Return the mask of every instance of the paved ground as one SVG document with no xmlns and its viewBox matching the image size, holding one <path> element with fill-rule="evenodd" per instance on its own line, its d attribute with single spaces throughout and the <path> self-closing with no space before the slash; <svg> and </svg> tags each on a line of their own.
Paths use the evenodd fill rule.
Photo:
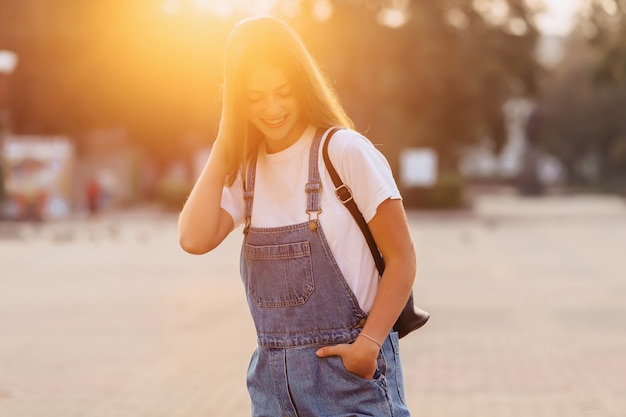
<svg viewBox="0 0 626 417">
<path fill-rule="evenodd" d="M 239 232 L 215 252 L 201 257 L 184 254 L 176 244 L 176 215 L 140 210 L 90 220 L 60 221 L 43 225 L 0 223 L 0 417 L 245 417 L 250 412 L 243 376 L 255 341 L 238 275 Z M 626 204 L 617 198 L 559 197 L 526 200 L 506 195 L 477 198 L 472 211 L 448 214 L 415 212 L 409 214 L 421 268 L 415 291 L 419 303 L 434 315 L 427 327 L 401 341 L 409 405 L 415 417 L 626 417 Z"/>
</svg>

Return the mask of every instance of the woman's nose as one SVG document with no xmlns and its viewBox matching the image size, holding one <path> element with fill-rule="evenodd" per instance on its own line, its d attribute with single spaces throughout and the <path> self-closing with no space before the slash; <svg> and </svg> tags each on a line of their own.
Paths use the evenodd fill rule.
<svg viewBox="0 0 626 417">
<path fill-rule="evenodd" d="M 266 102 L 266 110 L 270 112 L 280 111 L 281 108 L 280 101 L 275 95 L 269 95 Z"/>
</svg>

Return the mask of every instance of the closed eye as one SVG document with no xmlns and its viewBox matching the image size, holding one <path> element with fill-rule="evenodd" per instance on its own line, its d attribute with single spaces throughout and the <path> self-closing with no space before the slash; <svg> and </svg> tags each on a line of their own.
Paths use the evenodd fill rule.
<svg viewBox="0 0 626 417">
<path fill-rule="evenodd" d="M 291 96 L 293 92 L 291 88 L 287 87 L 283 87 L 285 88 L 282 88 L 277 91 L 277 95 L 281 97 L 287 97 Z"/>
<path fill-rule="evenodd" d="M 289 84 L 286 83 L 276 88 L 273 92 L 277 96 L 283 98 L 288 98 L 293 94 L 293 90 Z M 246 100 L 251 103 L 258 103 L 263 99 L 264 95 L 263 91 L 248 90 L 246 93 Z"/>
<path fill-rule="evenodd" d="M 261 101 L 262 99 L 262 95 L 254 94 L 247 94 L 246 97 L 247 101 L 252 103 L 256 103 Z"/>
</svg>

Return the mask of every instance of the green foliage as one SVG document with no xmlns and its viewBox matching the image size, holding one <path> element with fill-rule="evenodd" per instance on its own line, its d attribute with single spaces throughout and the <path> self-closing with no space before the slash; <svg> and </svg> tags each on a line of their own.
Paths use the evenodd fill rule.
<svg viewBox="0 0 626 417">
<path fill-rule="evenodd" d="M 214 14 L 186 11 L 171 16 L 163 12 L 160 1 L 120 1 L 94 2 L 75 0 L 0 1 L 0 39 L 21 58 L 14 79 L 14 111 L 17 133 L 72 133 L 103 126 L 123 126 L 135 143 L 162 159 L 179 158 L 193 149 L 181 149 L 179 138 L 192 131 L 210 140 L 214 136 L 220 109 L 221 58 L 225 39 L 237 16 L 224 19 Z M 496 150 L 502 147 L 506 136 L 501 108 L 510 96 L 533 94 L 538 67 L 534 55 L 537 33 L 532 22 L 533 11 L 521 0 L 501 0 L 498 16 L 492 13 L 489 1 L 437 0 L 414 0 L 405 3 L 407 23 L 397 29 L 381 25 L 377 19 L 382 10 L 397 2 L 332 0 L 333 11 L 328 20 L 315 20 L 313 2 L 300 0 L 300 15 L 287 15 L 277 1 L 276 13 L 290 22 L 302 36 L 335 84 L 343 101 L 360 130 L 383 144 L 392 155 L 404 146 L 426 146 L 436 149 L 445 168 L 454 170 L 460 147 L 490 137 Z M 194 2 L 179 2 L 190 8 Z"/>
<path fill-rule="evenodd" d="M 187 181 L 171 177 L 170 178 L 166 178 L 159 183 L 156 189 L 156 200 L 166 209 L 177 212 L 181 210 L 185 202 L 191 191 L 193 184 Z"/>
<path fill-rule="evenodd" d="M 568 40 L 565 59 L 554 69 L 550 77 L 544 81 L 546 86 L 540 105 L 545 121 L 545 128 L 542 133 L 541 146 L 559 158 L 566 167 L 571 185 L 624 192 L 626 188 L 626 120 L 624 113 L 626 102 L 626 50 L 623 46 L 626 41 L 626 15 L 623 8 L 617 6 L 612 13 L 607 13 L 607 4 L 620 4 L 609 0 L 602 6 L 594 0 L 588 16 Z"/>
<path fill-rule="evenodd" d="M 522 1 L 506 0 L 507 13 L 498 22 L 489 17 L 487 9 L 476 10 L 472 2 L 453 0 L 416 0 L 408 3 L 410 19 L 404 26 L 394 29 L 376 24 L 376 13 L 359 2 L 336 2 L 336 9 L 331 19 L 320 25 L 311 24 L 307 37 L 334 79 L 349 113 L 359 127 L 378 143 L 383 143 L 389 156 L 408 146 L 428 147 L 436 150 L 444 170 L 456 170 L 459 149 L 489 137 L 495 150 L 503 148 L 507 135 L 502 107 L 509 98 L 521 95 L 533 95 L 536 90 L 535 79 L 540 70 L 534 54 L 537 34 L 532 23 L 532 11 Z M 509 27 L 513 21 L 525 29 L 514 33 Z M 329 42 L 334 46 L 326 49 Z"/>
<path fill-rule="evenodd" d="M 589 0 L 588 12 L 582 26 L 587 34 L 590 43 L 596 51 L 598 56 L 594 70 L 594 81 L 600 84 L 626 83 L 626 0 Z"/>
<path fill-rule="evenodd" d="M 405 206 L 430 209 L 460 209 L 465 207 L 467 203 L 465 193 L 466 183 L 463 177 L 457 173 L 443 173 L 433 187 L 414 187 L 403 189 L 402 194 Z"/>
</svg>

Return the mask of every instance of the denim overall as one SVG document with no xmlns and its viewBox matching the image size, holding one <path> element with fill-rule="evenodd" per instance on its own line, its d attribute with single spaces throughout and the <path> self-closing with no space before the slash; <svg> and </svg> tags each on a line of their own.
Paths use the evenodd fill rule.
<svg viewBox="0 0 626 417">
<path fill-rule="evenodd" d="M 309 181 L 304 187 L 307 197 L 308 222 L 280 227 L 264 228 L 250 227 L 256 166 L 254 161 L 247 172 L 244 195 L 246 202 L 246 223 L 240 263 L 241 274 L 257 335 L 258 345 L 253 354 L 248 370 L 247 382 L 252 404 L 252 417 L 349 417 L 357 416 L 386 417 L 405 417 L 410 415 L 405 400 L 399 356 L 397 333 L 392 332 L 385 340 L 377 361 L 378 368 L 372 381 L 347 372 L 338 356 L 319 358 L 314 353 L 320 346 L 354 342 L 367 318 L 343 277 L 330 250 L 316 216 L 321 212 L 320 199 L 321 185 L 318 168 L 318 151 L 322 134 L 318 131 L 311 146 L 309 160 Z"/>
</svg>

